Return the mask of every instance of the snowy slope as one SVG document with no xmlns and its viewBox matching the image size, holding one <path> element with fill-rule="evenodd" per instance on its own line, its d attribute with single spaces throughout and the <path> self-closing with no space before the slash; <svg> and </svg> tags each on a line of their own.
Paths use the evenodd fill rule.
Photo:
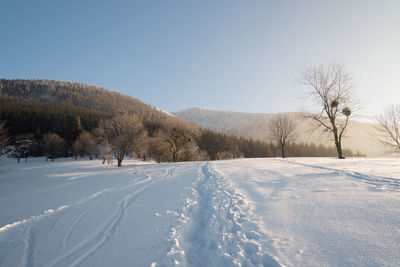
<svg viewBox="0 0 400 267">
<path fill-rule="evenodd" d="M 261 140 L 266 140 L 267 126 L 267 122 L 276 114 L 272 113 L 250 113 L 218 110 L 214 109 L 194 107 L 173 113 L 173 114 L 194 124 L 201 127 L 210 129 L 225 133 Z"/>
<path fill-rule="evenodd" d="M 198 126 L 233 135 L 264 141 L 269 141 L 268 136 L 268 122 L 276 113 L 250 113 L 218 110 L 205 108 L 195 108 L 186 109 L 173 114 Z M 358 151 L 371 157 L 378 157 L 387 155 L 387 151 L 383 150 L 380 144 L 374 141 L 373 137 L 376 130 L 373 124 L 352 121 L 348 129 L 347 135 L 343 142 L 344 148 L 350 148 L 354 153 Z M 300 113 L 292 112 L 288 115 L 293 117 L 297 124 L 298 142 L 315 143 L 324 145 L 330 142 L 330 137 L 315 129 L 311 121 L 303 118 Z"/>
<path fill-rule="evenodd" d="M 256 266 L 398 266 L 400 258 L 400 162 L 395 159 L 294 159 L 256 159 L 170 164 L 145 164 L 128 160 L 122 168 L 104 165 L 97 161 L 75 161 L 68 159 L 51 163 L 36 158 L 27 163 L 2 162 L 0 168 L 0 266 Z"/>
</svg>

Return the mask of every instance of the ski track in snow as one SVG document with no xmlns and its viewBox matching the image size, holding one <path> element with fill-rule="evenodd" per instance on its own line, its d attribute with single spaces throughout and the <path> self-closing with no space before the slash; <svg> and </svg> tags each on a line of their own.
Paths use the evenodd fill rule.
<svg viewBox="0 0 400 267">
<path fill-rule="evenodd" d="M 151 183 L 143 187 L 132 193 L 125 196 L 118 202 L 118 206 L 114 213 L 106 222 L 102 224 L 91 234 L 87 238 L 83 240 L 58 258 L 52 263 L 45 266 L 56 266 L 65 259 L 79 251 L 79 254 L 82 250 L 86 252 L 79 256 L 70 266 L 76 266 L 93 253 L 118 232 L 118 228 L 124 216 L 127 209 L 135 200 L 138 197 L 151 185 Z"/>
<path fill-rule="evenodd" d="M 89 210 L 93 208 L 93 206 L 87 209 L 79 215 L 79 216 L 73 223 L 64 237 L 63 240 L 62 244 L 63 248 L 66 248 L 69 241 L 72 233 L 75 229 L 77 226 L 86 215 L 89 211 Z"/>
<path fill-rule="evenodd" d="M 22 259 L 21 266 L 24 266 L 29 267 L 33 266 L 33 261 L 32 257 L 34 244 L 33 241 L 33 234 L 32 225 L 30 225 L 26 230 L 26 232 L 24 240 L 23 239 L 25 246 L 24 252 L 25 252 L 23 257 Z"/>
<path fill-rule="evenodd" d="M 10 229 L 24 224 L 29 223 L 37 222 L 47 217 L 56 213 L 70 209 L 96 199 L 106 193 L 109 193 L 116 190 L 121 190 L 136 186 L 149 181 L 152 177 L 145 176 L 145 178 L 140 179 L 140 180 L 128 185 L 120 187 L 121 188 L 115 187 L 111 187 L 105 188 L 87 197 L 81 199 L 71 204 L 64 205 L 58 208 L 54 209 L 50 209 L 43 212 L 42 214 L 18 221 L 6 225 L 0 228 L 0 233 Z M 128 173 L 130 174 L 139 174 L 143 176 L 140 172 L 134 170 Z"/>
<path fill-rule="evenodd" d="M 396 191 L 400 191 L 400 179 L 389 177 L 379 176 L 367 174 L 363 174 L 359 172 L 345 170 L 317 165 L 307 164 L 299 162 L 289 161 L 285 160 L 286 163 L 298 165 L 327 171 L 338 174 L 341 174 L 351 179 L 356 181 L 360 181 L 373 186 L 375 190 L 381 190 L 379 191 L 387 190 Z"/>
<path fill-rule="evenodd" d="M 56 209 L 45 210 L 42 214 L 18 221 L 4 226 L 0 228 L 0 233 L 18 227 L 26 227 L 25 234 L 23 241 L 25 247 L 23 251 L 24 255 L 21 259 L 20 266 L 33 266 L 33 260 L 34 240 L 32 237 L 35 226 L 42 221 L 61 212 L 65 212 L 76 207 L 97 199 L 107 193 L 124 190 L 147 183 L 147 184 L 132 193 L 124 195 L 118 202 L 117 207 L 112 216 L 97 228 L 93 233 L 69 250 L 56 258 L 52 263 L 45 265 L 46 266 L 55 266 L 63 260 L 74 253 L 87 247 L 92 243 L 96 243 L 86 251 L 87 252 L 82 255 L 69 266 L 76 266 L 83 260 L 92 253 L 111 237 L 115 232 L 126 210 L 141 193 L 148 187 L 156 181 L 150 183 L 151 177 L 147 175 L 144 175 L 139 171 L 134 170 L 129 172 L 130 175 L 134 175 L 140 177 L 132 183 L 118 188 L 109 187 L 101 190 L 87 197 L 81 199 L 71 204 L 62 206 Z M 87 210 L 81 214 L 71 227 L 63 239 L 63 246 L 65 247 L 74 229 L 89 210 Z"/>
<path fill-rule="evenodd" d="M 111 215 L 89 234 L 72 247 L 68 248 L 69 241 L 75 229 L 86 215 L 89 213 L 93 206 L 86 209 L 76 218 L 64 236 L 61 243 L 64 252 L 56 257 L 49 263 L 42 266 L 53 266 L 64 265 L 64 261 L 73 259 L 72 263 L 68 263 L 68 266 L 78 266 L 88 257 L 95 252 L 116 234 L 119 226 L 122 221 L 127 209 L 133 204 L 135 200 L 145 192 L 149 187 L 162 180 L 172 178 L 176 167 L 171 167 L 166 169 L 166 174 L 164 178 L 153 180 L 151 176 L 143 173 L 139 170 L 133 169 L 127 173 L 135 178 L 132 183 L 118 187 L 107 187 L 95 193 L 74 202 L 55 209 L 46 210 L 42 214 L 18 221 L 4 226 L 0 228 L 0 233 L 22 227 L 25 228 L 23 240 L 24 247 L 23 252 L 19 266 L 34 266 L 34 239 L 32 236 L 36 225 L 40 224 L 44 220 L 48 220 L 50 216 L 59 216 L 53 223 L 53 228 L 63 214 L 61 214 L 95 200 L 117 191 L 128 191 L 129 193 L 122 195 L 116 203 L 116 207 Z M 58 186 L 61 187 L 72 180 L 68 178 L 65 183 Z M 0 265 L 3 265 L 4 257 L 0 261 Z"/>
<path fill-rule="evenodd" d="M 44 266 L 56 266 L 73 255 L 76 259 L 68 266 L 77 266 L 89 256 L 95 252 L 118 232 L 118 228 L 129 206 L 151 185 L 159 180 L 151 181 L 151 176 L 143 174 L 139 171 L 134 170 L 128 173 L 132 175 L 142 176 L 142 179 L 126 186 L 119 188 L 112 188 L 107 190 L 103 190 L 99 193 L 94 194 L 97 196 L 103 192 L 110 192 L 118 189 L 119 191 L 143 184 L 143 186 L 131 193 L 123 195 L 124 196 L 117 201 L 117 206 L 114 210 L 112 215 L 102 223 L 91 233 L 85 238 L 62 254 L 57 257 L 50 263 Z M 71 228 L 64 237 L 65 243 L 69 240 L 73 230 L 82 218 L 88 212 L 84 212 L 72 226 Z M 79 204 L 82 204 L 86 201 L 80 201 Z M 89 198 L 93 200 L 93 197 Z"/>
</svg>

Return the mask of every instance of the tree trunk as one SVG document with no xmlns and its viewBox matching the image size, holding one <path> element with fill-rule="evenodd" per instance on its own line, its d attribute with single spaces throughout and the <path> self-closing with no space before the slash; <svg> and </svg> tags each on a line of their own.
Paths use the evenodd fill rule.
<svg viewBox="0 0 400 267">
<path fill-rule="evenodd" d="M 114 153 L 114 154 L 116 158 L 118 163 L 118 167 L 121 167 L 122 166 L 122 162 L 124 158 L 126 151 L 123 151 L 119 153 Z"/>
<path fill-rule="evenodd" d="M 281 145 L 281 152 L 282 158 L 285 158 L 285 152 L 284 147 L 285 146 Z"/>
<path fill-rule="evenodd" d="M 338 158 L 341 159 L 345 159 L 345 157 L 343 155 L 341 144 L 341 138 L 339 138 L 339 135 L 338 135 L 336 126 L 333 124 L 334 129 L 333 134 L 334 132 L 334 138 L 337 151 L 338 155 Z"/>
<path fill-rule="evenodd" d="M 335 139 L 335 143 L 337 150 L 339 160 L 340 159 L 345 159 L 345 157 L 343 155 L 342 146 L 341 148 L 341 143 L 340 141 L 336 141 Z"/>
<path fill-rule="evenodd" d="M 178 160 L 178 153 L 177 152 L 173 152 L 172 154 L 173 158 L 173 162 L 177 162 Z"/>
</svg>

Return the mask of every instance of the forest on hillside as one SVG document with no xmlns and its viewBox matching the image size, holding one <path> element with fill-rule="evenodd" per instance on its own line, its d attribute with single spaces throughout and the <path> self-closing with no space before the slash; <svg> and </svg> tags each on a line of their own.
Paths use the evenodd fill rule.
<svg viewBox="0 0 400 267">
<path fill-rule="evenodd" d="M 47 80 L 10 80 L 0 79 L 0 123 L 0 131 L 7 132 L 3 148 L 8 147 L 8 154 L 18 159 L 34 156 L 46 156 L 53 160 L 58 157 L 69 156 L 95 158 L 116 158 L 120 166 L 124 157 L 129 154 L 145 160 L 153 159 L 159 162 L 227 159 L 244 157 L 248 158 L 281 156 L 279 144 L 269 141 L 264 142 L 232 136 L 200 128 L 168 114 L 129 96 L 95 86 L 78 83 Z M 325 147 L 321 145 L 290 142 L 286 145 L 286 156 L 336 156 L 334 147 Z M 347 149 L 344 153 L 347 156 L 361 156 Z"/>
</svg>

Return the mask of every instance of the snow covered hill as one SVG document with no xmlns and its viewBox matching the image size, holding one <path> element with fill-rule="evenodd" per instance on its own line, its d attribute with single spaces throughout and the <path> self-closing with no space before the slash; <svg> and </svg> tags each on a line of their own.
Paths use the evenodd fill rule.
<svg viewBox="0 0 400 267">
<path fill-rule="evenodd" d="M 266 140 L 267 122 L 276 114 L 272 113 L 250 113 L 218 110 L 214 109 L 193 107 L 188 109 L 173 113 L 173 114 L 194 124 L 201 127 L 210 129 L 229 134 L 261 140 Z"/>
<path fill-rule="evenodd" d="M 99 161 L 75 161 L 71 159 L 58 160 L 52 163 L 41 158 L 18 164 L 13 160 L 0 160 L 0 266 L 236 266 L 398 266 L 400 258 L 400 162 L 395 159 L 350 159 L 342 160 L 323 158 L 255 159 L 167 164 L 146 164 L 129 160 L 124 167 L 102 165 Z"/>
<path fill-rule="evenodd" d="M 195 107 L 173 113 L 175 115 L 189 122 L 201 127 L 210 129 L 224 133 L 231 134 L 242 137 L 264 141 L 268 140 L 268 121 L 276 114 L 272 113 L 250 113 L 218 110 L 205 108 L 199 108 Z M 358 151 L 371 157 L 377 157 L 384 156 L 387 151 L 383 150 L 382 147 L 373 140 L 373 136 L 375 131 L 373 124 L 353 121 L 349 127 L 347 135 L 343 142 L 344 147 L 350 149 L 354 152 Z M 287 113 L 295 119 L 298 125 L 298 136 L 297 141 L 302 142 L 320 144 L 331 144 L 329 137 L 314 128 L 311 121 L 305 119 L 298 113 Z"/>
</svg>

